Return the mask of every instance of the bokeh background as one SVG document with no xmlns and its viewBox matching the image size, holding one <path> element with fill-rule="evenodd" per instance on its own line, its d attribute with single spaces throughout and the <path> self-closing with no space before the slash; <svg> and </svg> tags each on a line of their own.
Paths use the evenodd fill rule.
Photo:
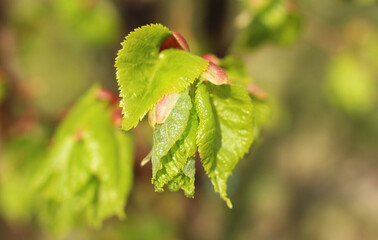
<svg viewBox="0 0 378 240">
<path fill-rule="evenodd" d="M 230 211 L 214 191 L 205 173 L 200 168 L 196 175 L 196 193 L 194 199 L 187 199 L 182 192 L 154 193 L 150 166 L 140 167 L 140 162 L 151 148 L 152 131 L 145 121 L 133 131 L 136 141 L 135 172 L 134 186 L 126 207 L 127 219 L 122 221 L 112 218 L 106 221 L 101 229 L 76 229 L 64 236 L 55 236 L 39 226 L 29 214 L 27 194 L 14 198 L 11 193 L 25 188 L 23 177 L 14 170 L 0 169 L 0 179 L 11 179 L 0 190 L 0 239 L 245 239 L 372 240 L 378 237 L 378 2 L 374 0 L 306 0 L 299 1 L 259 0 L 6 0 L 0 0 L 0 162 L 3 155 L 22 154 L 26 150 L 21 138 L 38 139 L 41 135 L 50 137 L 67 109 L 94 83 L 100 83 L 107 88 L 117 91 L 114 62 L 121 41 L 134 28 L 150 23 L 160 23 L 185 36 L 193 53 L 201 54 L 211 52 L 222 58 L 230 54 L 243 59 L 253 80 L 267 92 L 272 111 L 271 119 L 250 152 L 237 166 L 229 182 L 229 193 L 235 207 Z"/>
</svg>

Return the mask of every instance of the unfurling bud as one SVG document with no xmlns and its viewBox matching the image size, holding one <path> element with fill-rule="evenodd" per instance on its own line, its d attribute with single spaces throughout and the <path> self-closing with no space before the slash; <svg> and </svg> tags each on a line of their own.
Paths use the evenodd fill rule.
<svg viewBox="0 0 378 240">
<path fill-rule="evenodd" d="M 106 101 L 112 104 L 118 104 L 119 100 L 119 98 L 111 91 L 107 89 L 103 88 L 100 88 L 96 93 L 96 97 L 101 100 Z"/>
<path fill-rule="evenodd" d="M 228 77 L 225 71 L 220 67 L 211 61 L 209 61 L 209 65 L 205 71 L 206 72 L 203 72 L 201 76 L 212 83 L 216 85 L 228 84 L 229 82 Z"/>
<path fill-rule="evenodd" d="M 78 129 L 75 133 L 74 136 L 74 140 L 78 142 L 82 140 L 83 138 L 83 131 L 82 129 Z"/>
<path fill-rule="evenodd" d="M 266 94 L 264 90 L 263 90 L 255 84 L 251 83 L 250 83 L 247 85 L 247 89 L 250 94 L 254 97 L 259 100 L 265 100 L 266 98 Z"/>
<path fill-rule="evenodd" d="M 122 112 L 121 108 L 117 107 L 118 108 L 113 109 L 111 114 L 112 114 L 111 116 L 113 124 L 117 127 L 121 127 L 122 123 Z"/>
<path fill-rule="evenodd" d="M 179 93 L 173 93 L 163 97 L 150 112 L 148 117 L 149 123 L 154 129 L 155 124 L 160 124 L 164 123 L 170 114 L 176 103 L 179 97 Z"/>
<path fill-rule="evenodd" d="M 163 43 L 161 44 L 159 52 L 163 51 L 163 50 L 172 48 L 177 49 L 181 49 L 189 52 L 190 50 L 188 44 L 181 34 L 180 34 L 176 32 L 172 32 L 172 35 L 163 41 Z"/>
<path fill-rule="evenodd" d="M 209 53 L 201 55 L 201 57 L 207 60 L 216 64 L 219 64 L 220 60 L 216 55 Z"/>
</svg>

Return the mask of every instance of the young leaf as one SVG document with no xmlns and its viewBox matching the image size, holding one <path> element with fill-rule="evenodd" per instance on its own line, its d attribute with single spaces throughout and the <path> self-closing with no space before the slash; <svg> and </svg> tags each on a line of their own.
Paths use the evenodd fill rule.
<svg viewBox="0 0 378 240">
<path fill-rule="evenodd" d="M 154 128 L 156 123 L 160 124 L 164 123 L 170 114 L 174 106 L 175 106 L 180 95 L 177 93 L 173 93 L 163 97 L 163 99 L 158 102 L 154 108 L 150 111 L 149 115 L 149 119 L 150 125 Z"/>
<path fill-rule="evenodd" d="M 178 191 L 180 188 L 184 190 L 186 196 L 189 197 L 193 197 L 195 188 L 194 184 L 195 178 L 195 157 L 189 157 L 184 167 L 181 172 L 177 175 L 170 181 L 168 183 L 168 187 L 170 191 Z"/>
<path fill-rule="evenodd" d="M 120 91 L 122 111 L 124 118 L 122 126 L 123 130 L 128 130 L 135 126 L 156 103 L 165 96 L 171 93 L 183 91 L 191 85 L 207 67 L 209 63 L 207 60 L 182 50 L 176 49 L 168 49 L 158 52 L 164 40 L 173 35 L 167 28 L 159 24 L 152 24 L 137 29 L 128 35 L 122 44 L 123 48 L 119 52 L 116 60 L 117 76 Z"/>
<path fill-rule="evenodd" d="M 255 99 L 262 101 L 266 100 L 266 95 L 265 91 L 260 88 L 260 87 L 253 83 L 248 83 L 246 87 L 251 96 Z"/>
<path fill-rule="evenodd" d="M 181 187 L 184 191 L 187 197 L 193 197 L 194 193 L 194 186 L 195 162 L 193 158 L 197 150 L 196 143 L 196 134 L 198 126 L 198 120 L 194 107 L 190 113 L 190 114 L 185 131 L 181 138 L 160 161 L 161 167 L 153 176 L 152 182 L 155 184 L 155 191 L 163 191 L 163 188 L 166 183 L 171 191 L 178 191 Z M 173 121 L 171 127 L 175 127 L 174 123 Z"/>
<path fill-rule="evenodd" d="M 237 84 L 246 88 L 250 95 L 254 106 L 255 126 L 255 138 L 256 140 L 259 136 L 262 128 L 268 121 L 271 115 L 271 109 L 266 99 L 266 94 L 263 90 L 253 83 L 244 64 L 241 60 L 234 57 L 229 56 L 219 61 L 219 65 L 225 70 L 228 75 L 231 82 Z"/>
<path fill-rule="evenodd" d="M 36 185 L 40 192 L 42 197 L 41 207 L 39 219 L 50 228 L 57 232 L 64 231 L 71 227 L 78 225 L 86 225 L 99 226 L 104 219 L 114 214 L 120 217 L 124 216 L 123 210 L 127 195 L 130 191 L 132 179 L 132 154 L 133 144 L 130 135 L 123 133 L 115 127 L 112 121 L 112 114 L 110 103 L 98 98 L 98 88 L 93 88 L 76 104 L 57 131 L 54 141 L 40 174 L 36 180 Z"/>
<path fill-rule="evenodd" d="M 216 55 L 209 53 L 205 54 L 202 54 L 201 57 L 208 60 L 209 61 L 214 63 L 215 64 L 219 65 L 220 61 L 220 60 Z"/>
<path fill-rule="evenodd" d="M 202 73 L 201 77 L 207 80 L 216 85 L 220 85 L 229 83 L 228 77 L 225 71 L 220 67 L 214 63 L 210 61 L 209 64 L 208 68 Z"/>
<path fill-rule="evenodd" d="M 181 34 L 180 34 L 176 32 L 172 32 L 172 35 L 163 41 L 159 50 L 160 51 L 164 51 L 162 50 L 173 48 L 177 49 L 181 49 L 189 52 L 190 50 L 188 44 Z"/>
<path fill-rule="evenodd" d="M 187 126 L 192 106 L 192 102 L 188 90 L 180 93 L 176 103 L 170 114 L 166 120 L 163 124 L 157 124 L 153 136 L 153 149 L 152 156 L 153 176 L 155 176 L 158 170 L 162 168 L 161 158 L 164 157 L 173 146 L 182 136 Z"/>
<path fill-rule="evenodd" d="M 226 201 L 228 206 L 232 208 L 231 202 L 227 196 L 227 180 L 238 161 L 247 153 L 253 141 L 254 129 L 254 115 L 252 102 L 247 92 L 243 87 L 235 85 L 226 85 L 216 86 L 209 83 L 205 84 L 200 84 L 197 89 L 195 97 L 196 107 L 199 119 L 199 125 L 197 135 L 197 142 L 199 154 L 205 170 L 213 183 L 216 192 L 220 193 L 221 197 Z"/>
</svg>

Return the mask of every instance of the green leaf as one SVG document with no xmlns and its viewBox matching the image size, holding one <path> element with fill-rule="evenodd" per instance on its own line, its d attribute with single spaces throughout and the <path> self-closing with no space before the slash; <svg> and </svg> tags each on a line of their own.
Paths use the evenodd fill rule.
<svg viewBox="0 0 378 240">
<path fill-rule="evenodd" d="M 181 138 L 160 161 L 161 167 L 153 176 L 152 182 L 155 184 L 155 191 L 163 191 L 163 188 L 166 183 L 171 191 L 178 191 L 181 187 L 184 191 L 187 197 L 193 197 L 194 193 L 194 186 L 195 162 L 193 158 L 197 150 L 196 141 L 196 134 L 198 126 L 198 119 L 194 108 L 192 108 L 189 119 L 187 122 L 185 131 Z M 174 122 L 172 122 L 174 127 L 175 127 Z"/>
<path fill-rule="evenodd" d="M 225 70 L 229 78 L 232 83 L 237 84 L 244 87 L 251 83 L 252 83 L 252 79 L 249 74 L 245 66 L 244 62 L 237 58 L 230 56 L 222 59 L 219 65 Z M 252 95 L 251 96 L 254 108 L 255 124 L 255 132 L 254 130 L 255 139 L 259 138 L 261 131 L 263 127 L 268 121 L 271 116 L 271 108 L 267 101 L 267 100 L 258 99 Z"/>
<path fill-rule="evenodd" d="M 128 35 L 122 44 L 123 48 L 119 52 L 116 60 L 117 76 L 120 91 L 122 112 L 124 117 L 122 127 L 124 130 L 128 130 L 136 126 L 149 110 L 164 96 L 174 92 L 181 92 L 190 86 L 208 66 L 208 61 L 202 58 L 185 51 L 176 49 L 168 49 L 159 53 L 159 49 L 162 42 L 173 34 L 167 28 L 159 24 L 152 24 L 137 29 Z"/>
<path fill-rule="evenodd" d="M 194 106 L 193 105 L 188 89 L 180 94 L 178 99 L 169 116 L 163 124 L 157 124 L 155 128 L 154 135 L 153 149 L 151 153 L 153 173 L 152 181 L 155 185 L 155 191 L 163 191 L 164 185 L 168 185 L 168 188 L 173 191 L 183 188 L 187 196 L 193 196 L 194 192 L 194 174 L 191 174 L 191 164 L 187 163 L 190 162 L 188 158 L 193 157 L 196 152 L 196 134 L 198 122 Z"/>
<path fill-rule="evenodd" d="M 152 154 L 153 176 L 155 176 L 157 171 L 162 168 L 161 158 L 166 155 L 173 146 L 182 136 L 185 130 L 188 123 L 191 107 L 192 109 L 192 102 L 188 90 L 181 93 L 175 105 L 170 114 L 166 120 L 163 124 L 156 124 L 153 136 L 153 150 Z"/>
<path fill-rule="evenodd" d="M 243 87 L 235 85 L 226 85 L 216 86 L 209 83 L 205 84 L 200 84 L 197 89 L 195 99 L 197 111 L 199 119 L 199 125 L 197 135 L 197 140 L 198 150 L 205 170 L 213 183 L 216 192 L 220 193 L 221 197 L 226 201 L 228 206 L 232 208 L 231 202 L 227 196 L 227 180 L 238 161 L 247 153 L 252 143 L 254 134 L 254 115 L 252 102 L 247 92 Z"/>
<path fill-rule="evenodd" d="M 168 187 L 170 191 L 178 191 L 180 188 L 184 190 L 186 196 L 189 197 L 193 197 L 195 188 L 194 184 L 195 178 L 195 157 L 189 157 L 184 167 L 181 172 L 177 175 L 170 181 L 168 183 Z"/>
<path fill-rule="evenodd" d="M 99 226 L 104 219 L 114 214 L 124 218 L 123 208 L 126 202 L 126 198 L 131 188 L 132 179 L 133 155 L 133 143 L 130 135 L 122 132 L 114 126 L 111 118 L 112 108 L 109 102 L 98 99 L 96 95 L 98 88 L 93 88 L 75 105 L 64 121 L 59 127 L 55 135 L 52 146 L 39 175 L 34 182 L 39 190 L 43 199 L 40 205 L 41 211 L 39 218 L 42 223 L 54 231 L 61 232 L 78 225 L 84 225 Z"/>
</svg>

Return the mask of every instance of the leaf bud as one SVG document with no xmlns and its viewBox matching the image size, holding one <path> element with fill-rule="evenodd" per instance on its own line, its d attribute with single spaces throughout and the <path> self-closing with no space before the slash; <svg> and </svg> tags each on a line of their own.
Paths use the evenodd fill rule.
<svg viewBox="0 0 378 240">
<path fill-rule="evenodd" d="M 190 50 L 188 44 L 182 35 L 178 33 L 173 31 L 171 36 L 170 36 L 166 39 L 165 39 L 161 45 L 159 52 L 163 51 L 163 50 L 172 48 L 177 49 L 181 49 L 189 52 Z"/>
<path fill-rule="evenodd" d="M 266 94 L 264 90 L 263 90 L 255 84 L 254 83 L 250 83 L 248 84 L 247 85 L 247 89 L 250 94 L 254 97 L 259 100 L 265 100 L 266 98 Z"/>
<path fill-rule="evenodd" d="M 179 97 L 179 93 L 173 93 L 163 97 L 150 112 L 149 115 L 148 119 L 151 126 L 152 127 L 154 128 L 155 124 L 160 124 L 164 123 L 170 114 L 176 103 Z"/>
<path fill-rule="evenodd" d="M 220 67 L 211 61 L 209 61 L 209 65 L 205 71 L 203 72 L 201 76 L 212 83 L 216 85 L 228 84 L 229 82 L 229 80 L 227 75 L 225 71 Z"/>
</svg>

